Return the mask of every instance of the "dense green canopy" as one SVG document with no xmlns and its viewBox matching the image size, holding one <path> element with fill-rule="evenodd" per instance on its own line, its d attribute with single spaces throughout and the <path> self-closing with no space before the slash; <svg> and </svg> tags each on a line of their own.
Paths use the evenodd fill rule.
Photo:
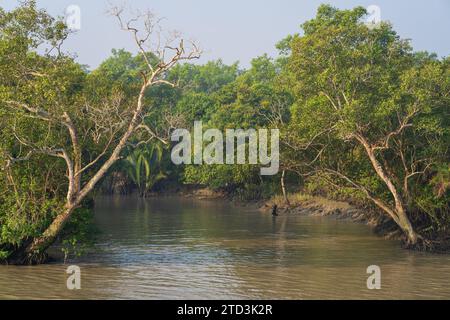
<svg viewBox="0 0 450 320">
<path fill-rule="evenodd" d="M 147 88 L 144 101 L 147 108 L 142 117 L 146 129 L 133 135 L 128 146 L 121 151 L 121 159 L 111 167 L 97 192 L 103 192 L 122 179 L 129 189 L 137 188 L 142 196 L 164 182 L 201 184 L 216 189 L 224 189 L 243 198 L 262 198 L 281 192 L 279 180 L 284 171 L 289 190 L 301 190 L 347 200 L 371 208 L 397 225 L 411 245 L 448 238 L 450 186 L 450 58 L 439 59 L 433 54 L 413 51 L 408 41 L 401 39 L 389 23 L 382 23 L 376 28 L 369 28 L 363 22 L 366 9 L 340 10 L 322 4 L 314 18 L 302 25 L 303 33 L 288 36 L 278 44 L 280 57 L 273 59 L 265 55 L 255 58 L 248 70 L 240 70 L 237 63 L 229 66 L 218 60 L 202 65 L 187 63 L 177 65 L 163 74 L 165 81 L 176 83 L 176 88 L 165 84 Z M 5 258 L 30 239 L 40 236 L 66 204 L 69 172 L 58 150 L 70 150 L 68 155 L 90 165 L 83 169 L 82 183 L 90 179 L 104 163 L 122 134 L 142 85 L 142 71 L 148 61 L 155 66 L 160 62 L 155 54 L 135 55 L 118 49 L 95 70 L 89 71 L 63 52 L 61 44 L 69 35 L 63 23 L 36 8 L 33 0 L 24 5 L 10 12 L 0 10 L 0 259 Z M 210 165 L 175 167 L 170 160 L 170 145 L 164 145 L 174 128 L 191 128 L 195 120 L 201 120 L 206 128 L 279 128 L 281 132 L 281 170 L 278 176 L 262 178 L 256 165 Z M 78 216 L 65 234 L 74 243 L 80 229 L 84 234 L 88 204 L 85 200 L 78 208 Z M 72 148 L 70 132 L 60 119 L 65 119 L 68 114 L 80 137 L 79 148 Z M 146 139 L 149 130 L 160 139 Z"/>
</svg>

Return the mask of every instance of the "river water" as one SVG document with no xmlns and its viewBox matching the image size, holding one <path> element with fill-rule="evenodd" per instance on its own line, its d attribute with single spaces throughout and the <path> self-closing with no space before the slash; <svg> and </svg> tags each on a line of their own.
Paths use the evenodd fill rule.
<svg viewBox="0 0 450 320">
<path fill-rule="evenodd" d="M 97 199 L 94 219 L 100 232 L 93 252 L 68 264 L 59 263 L 30 267 L 0 266 L 0 298 L 5 299 L 187 299 L 411 299 L 415 298 L 436 299 L 450 298 L 450 255 L 435 255 L 402 250 L 398 242 L 384 240 L 373 235 L 367 226 L 329 218 L 294 216 L 281 216 L 274 218 L 269 214 L 233 206 L 223 201 L 197 200 L 174 197 L 142 200 L 120 197 Z M 79 265 L 81 272 L 81 290 L 68 290 L 66 268 L 70 265 Z M 367 268 L 372 264 L 381 268 L 381 290 L 367 290 Z"/>
</svg>

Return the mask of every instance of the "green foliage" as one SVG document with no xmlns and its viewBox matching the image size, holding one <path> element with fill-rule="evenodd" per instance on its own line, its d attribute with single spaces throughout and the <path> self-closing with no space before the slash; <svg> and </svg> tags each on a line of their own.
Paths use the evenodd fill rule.
<svg viewBox="0 0 450 320">
<path fill-rule="evenodd" d="M 127 175 L 133 182 L 136 185 L 141 196 L 145 196 L 146 192 L 151 190 L 157 182 L 167 177 L 162 168 L 161 163 L 162 162 L 164 149 L 160 144 L 151 144 L 132 150 L 124 160 L 124 165 Z"/>
<path fill-rule="evenodd" d="M 327 182 L 324 188 L 330 194 L 337 191 L 342 197 L 367 197 L 366 193 L 393 206 L 393 194 L 375 168 L 382 168 L 402 197 L 409 216 L 415 225 L 430 224 L 443 231 L 442 226 L 448 223 L 448 206 L 449 198 L 442 195 L 440 200 L 436 199 L 432 186 L 441 191 L 445 182 L 435 182 L 443 177 L 439 168 L 449 168 L 449 119 L 448 115 L 449 95 L 449 68 L 447 60 L 439 61 L 435 56 L 425 53 L 415 54 L 407 41 L 400 39 L 390 24 L 382 23 L 378 28 L 370 29 L 361 22 L 365 14 L 365 9 L 338 10 L 329 6 L 320 6 L 316 17 L 303 25 L 304 35 L 289 39 L 291 54 L 286 65 L 285 76 L 295 97 L 292 107 L 292 119 L 287 128 L 291 145 L 297 146 L 300 152 L 290 151 L 284 154 L 294 163 L 304 162 L 302 169 L 303 173 L 319 172 L 315 178 Z M 379 164 L 373 165 L 368 149 Z"/>
<path fill-rule="evenodd" d="M 302 25 L 304 33 L 287 36 L 277 44 L 281 56 L 275 60 L 265 55 L 255 58 L 248 70 L 240 70 L 238 64 L 226 65 L 220 60 L 200 65 L 180 64 L 166 74 L 166 79 L 178 84 L 176 88 L 164 85 L 149 89 L 145 97 L 146 114 L 144 122 L 157 133 L 168 136 L 174 128 L 191 128 L 194 121 L 203 121 L 204 128 L 279 128 L 281 132 L 281 169 L 287 171 L 287 184 L 310 193 L 326 195 L 367 204 L 371 198 L 378 198 L 392 208 L 394 201 L 391 192 L 373 166 L 362 140 L 372 148 L 374 156 L 399 191 L 409 217 L 424 234 L 448 233 L 450 192 L 450 118 L 449 114 L 450 58 L 439 59 L 429 52 L 413 52 L 409 42 L 400 38 L 389 23 L 383 23 L 377 28 L 370 29 L 361 22 L 366 13 L 365 9 L 340 10 L 323 4 L 314 18 Z M 63 22 L 36 8 L 35 1 L 26 1 L 22 6 L 9 12 L 0 10 L 0 261 L 28 239 L 40 234 L 63 207 L 67 189 L 66 168 L 63 159 L 49 156 L 42 147 L 67 148 L 70 140 L 67 129 L 53 121 L 39 121 L 8 101 L 21 101 L 41 110 L 51 117 L 60 117 L 69 114 L 80 130 L 81 157 L 89 164 L 98 154 L 111 152 L 104 124 L 120 133 L 142 82 L 141 70 L 144 62 L 142 56 L 116 49 L 97 69 L 90 72 L 62 52 L 60 45 L 69 34 Z M 125 174 L 143 196 L 164 178 L 180 182 L 206 185 L 214 189 L 225 189 L 244 199 L 254 199 L 280 193 L 280 176 L 262 178 L 256 165 L 212 165 L 173 167 L 169 153 L 159 143 L 153 143 L 127 148 L 112 172 Z M 93 212 L 84 203 L 67 227 L 63 242 L 66 255 L 88 242 Z M 101 159 L 84 172 L 87 177 L 105 161 Z M 148 58 L 156 65 L 157 59 L 149 53 Z M 42 152 L 30 153 L 31 147 Z M 142 140 L 137 132 L 134 141 Z M 74 150 L 66 150 L 73 156 Z"/>
<path fill-rule="evenodd" d="M 94 218 L 93 209 L 86 205 L 85 206 L 76 210 L 73 215 L 70 221 L 65 227 L 61 243 L 61 249 L 64 254 L 64 261 L 71 257 L 78 257 L 84 254 L 93 247 L 95 236 L 100 232 L 95 226 L 93 222 Z"/>
<path fill-rule="evenodd" d="M 257 176 L 256 172 L 258 168 L 250 165 L 237 165 L 233 166 L 222 164 L 224 165 L 218 165 L 198 166 L 192 165 L 186 166 L 184 173 L 184 180 L 186 183 L 207 185 L 213 189 L 230 188 L 237 185 L 244 185 L 252 182 L 257 183 Z"/>
<path fill-rule="evenodd" d="M 208 121 L 219 108 L 216 108 L 216 103 L 215 99 L 206 93 L 200 92 L 186 92 L 180 99 L 177 103 L 176 106 L 177 111 L 181 113 L 185 121 L 188 125 L 192 126 L 194 122 L 199 120 Z"/>
<path fill-rule="evenodd" d="M 67 36 L 67 30 L 62 22 L 49 16 L 45 11 L 36 9 L 35 1 L 26 1 L 23 5 L 10 12 L 0 11 L 0 108 L 0 250 L 3 258 L 28 239 L 40 234 L 59 211 L 64 203 L 63 190 L 66 181 L 60 181 L 65 174 L 64 165 L 59 161 L 49 161 L 49 157 L 41 153 L 34 154 L 31 162 L 27 160 L 32 158 L 25 145 L 33 144 L 38 148 L 56 141 L 63 141 L 68 138 L 52 122 L 44 123 L 28 117 L 24 117 L 24 112 L 7 104 L 8 100 L 20 100 L 32 106 L 41 106 L 51 115 L 60 112 L 59 105 L 75 103 L 83 82 L 84 74 L 82 68 L 67 57 L 58 53 L 59 45 Z M 13 163 L 12 158 L 21 160 Z M 38 51 L 45 53 L 39 56 Z"/>
<path fill-rule="evenodd" d="M 212 61 L 200 66 L 198 65 L 188 64 L 178 65 L 170 71 L 169 79 L 177 82 L 179 86 L 183 91 L 200 93 L 200 92 L 208 94 L 211 93 L 216 92 L 228 84 L 234 81 L 240 73 L 237 62 L 230 66 L 224 64 L 220 59 L 216 61 Z"/>
<path fill-rule="evenodd" d="M 22 5 L 9 12 L 0 9 L 0 110 L 0 251 L 6 252 L 3 256 L 19 248 L 30 240 L 41 235 L 57 215 L 62 212 L 66 198 L 68 182 L 65 162 L 60 152 L 65 149 L 71 155 L 77 151 L 68 148 L 70 139 L 67 128 L 56 120 L 69 115 L 78 126 L 81 132 L 94 132 L 93 119 L 84 107 L 86 100 L 83 94 L 87 76 L 85 68 L 78 64 L 61 50 L 61 44 L 69 34 L 63 22 L 50 16 L 46 11 L 37 9 L 35 1 L 24 1 Z M 88 160 L 92 149 L 102 148 L 103 139 L 93 141 L 91 134 L 85 134 L 80 142 L 80 148 Z"/>
</svg>

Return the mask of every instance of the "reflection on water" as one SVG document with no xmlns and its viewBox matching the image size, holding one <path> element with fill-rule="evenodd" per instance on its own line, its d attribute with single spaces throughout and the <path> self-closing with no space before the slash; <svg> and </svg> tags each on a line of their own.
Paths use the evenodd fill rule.
<svg viewBox="0 0 450 320">
<path fill-rule="evenodd" d="M 95 252 L 71 263 L 81 266 L 82 290 L 70 291 L 66 288 L 66 265 L 54 264 L 32 267 L 0 266 L 0 298 L 127 299 L 355 299 L 367 298 L 374 299 L 450 298 L 450 256 L 419 253 L 402 250 L 396 242 L 383 240 L 373 235 L 366 226 L 324 218 L 289 216 L 273 217 L 267 214 L 235 207 L 220 201 L 204 201 L 176 198 L 140 200 L 129 198 L 101 198 L 96 203 L 96 223 L 101 231 Z M 373 291 L 366 288 L 366 268 L 370 265 L 379 265 L 382 271 L 382 289 Z"/>
</svg>

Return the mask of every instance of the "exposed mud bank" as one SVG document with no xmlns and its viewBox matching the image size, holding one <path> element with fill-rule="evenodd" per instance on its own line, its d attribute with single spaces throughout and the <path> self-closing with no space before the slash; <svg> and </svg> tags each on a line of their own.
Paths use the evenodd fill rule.
<svg viewBox="0 0 450 320">
<path fill-rule="evenodd" d="M 270 200 L 262 204 L 258 209 L 271 215 L 274 205 L 278 205 L 277 212 L 278 215 L 299 215 L 312 216 L 329 217 L 333 219 L 340 219 L 352 221 L 352 222 L 365 224 L 372 228 L 373 232 L 379 236 L 389 239 L 400 240 L 404 248 L 413 250 L 447 254 L 450 253 L 450 239 L 442 239 L 428 240 L 422 239 L 417 245 L 413 246 L 407 245 L 406 237 L 392 220 L 373 209 L 365 208 L 359 208 L 346 202 L 330 200 L 322 197 L 310 197 L 300 203 L 288 205 L 281 205 Z"/>
</svg>

